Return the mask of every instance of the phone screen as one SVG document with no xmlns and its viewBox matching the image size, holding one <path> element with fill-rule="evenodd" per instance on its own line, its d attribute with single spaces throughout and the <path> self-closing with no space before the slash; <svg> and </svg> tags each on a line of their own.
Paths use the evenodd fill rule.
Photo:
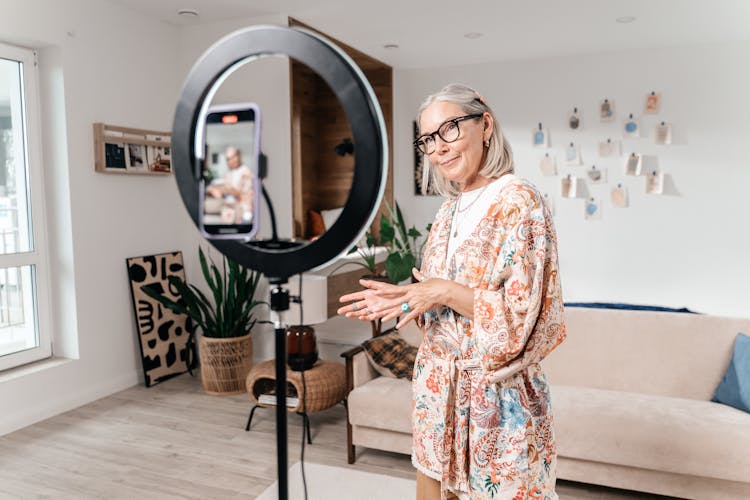
<svg viewBox="0 0 750 500">
<path fill-rule="evenodd" d="M 202 231 L 210 238 L 245 238 L 254 236 L 258 230 L 260 182 L 258 176 L 258 167 L 260 127 L 260 114 L 257 105 L 250 103 L 215 106 L 209 107 L 205 127 L 205 152 L 201 180 L 201 202 Z"/>
</svg>

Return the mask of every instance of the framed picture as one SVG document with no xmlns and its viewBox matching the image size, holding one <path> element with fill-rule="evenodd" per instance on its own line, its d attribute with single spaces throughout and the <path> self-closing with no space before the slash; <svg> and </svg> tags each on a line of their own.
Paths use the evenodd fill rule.
<svg viewBox="0 0 750 500">
<path fill-rule="evenodd" d="M 125 259 L 129 281 L 146 387 L 150 386 L 187 371 L 188 349 L 193 349 L 188 343 L 190 325 L 186 316 L 177 314 L 165 308 L 141 289 L 148 287 L 156 289 L 175 301 L 179 300 L 179 295 L 170 285 L 168 279 L 171 275 L 185 279 L 183 260 L 181 252 L 173 252 Z M 191 353 L 189 358 L 192 362 L 196 357 Z"/>
<path fill-rule="evenodd" d="M 108 125 L 101 123 L 94 123 L 94 145 L 95 167 L 96 172 L 114 173 L 163 175 L 171 173 L 171 133 Z"/>
<path fill-rule="evenodd" d="M 414 189 L 415 195 L 427 195 L 431 196 L 438 195 L 433 186 L 428 181 L 428 185 L 423 190 L 423 174 L 425 166 L 424 163 L 425 162 L 424 155 L 415 146 L 414 151 Z M 418 137 L 419 129 L 416 121 L 413 121 L 413 138 L 415 141 Z"/>
</svg>

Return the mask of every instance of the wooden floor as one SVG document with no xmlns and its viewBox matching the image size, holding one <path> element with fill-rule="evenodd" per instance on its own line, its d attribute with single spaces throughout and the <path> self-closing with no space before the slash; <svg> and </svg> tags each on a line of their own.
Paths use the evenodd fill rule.
<svg viewBox="0 0 750 500">
<path fill-rule="evenodd" d="M 251 431 L 243 431 L 251 404 L 245 395 L 219 397 L 204 395 L 197 378 L 183 375 L 148 389 L 137 386 L 0 438 L 0 498 L 105 499 L 253 499 L 276 480 L 275 419 L 273 410 L 259 409 L 255 414 Z M 311 415 L 313 444 L 305 447 L 305 461 L 407 478 L 416 476 L 408 456 L 358 448 L 356 464 L 346 465 L 345 438 L 345 409 L 340 406 Z M 653 496 L 560 481 L 557 489 L 561 499 L 645 499 Z M 289 463 L 298 462 L 302 435 L 301 417 L 289 413 Z"/>
</svg>

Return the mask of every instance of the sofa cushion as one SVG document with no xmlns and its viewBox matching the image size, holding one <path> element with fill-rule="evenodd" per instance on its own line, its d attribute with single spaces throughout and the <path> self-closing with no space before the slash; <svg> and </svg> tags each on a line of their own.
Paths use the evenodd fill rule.
<svg viewBox="0 0 750 500">
<path fill-rule="evenodd" d="M 349 420 L 352 425 L 358 425 L 406 433 L 412 433 L 411 417 L 412 413 L 412 389 L 411 382 L 407 380 L 385 377 L 378 377 L 350 391 L 347 401 Z"/>
<path fill-rule="evenodd" d="M 562 456 L 640 468 L 737 481 L 747 481 L 750 468 L 750 415 L 730 407 L 712 402 L 552 384 L 551 399 L 558 453 Z"/>
<path fill-rule="evenodd" d="M 728 405 L 746 412 L 750 412 L 750 337 L 741 333 L 736 336 L 734 347 L 733 355 L 726 372 L 715 392 L 712 401 Z"/>
<path fill-rule="evenodd" d="M 361 344 L 366 354 L 368 359 L 372 364 L 374 369 L 383 376 L 401 378 L 411 379 L 415 360 L 418 348 L 408 343 L 401 337 L 397 331 L 378 336 L 365 341 Z"/>
</svg>

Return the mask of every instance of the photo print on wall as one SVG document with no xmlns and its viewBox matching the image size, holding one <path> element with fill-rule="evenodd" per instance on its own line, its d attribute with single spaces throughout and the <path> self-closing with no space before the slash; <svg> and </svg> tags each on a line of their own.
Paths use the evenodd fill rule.
<svg viewBox="0 0 750 500">
<path fill-rule="evenodd" d="M 592 165 L 591 169 L 587 170 L 587 177 L 589 178 L 590 182 L 594 184 L 598 184 L 605 183 L 607 178 L 607 172 L 606 168 L 597 168 L 596 165 Z"/>
<path fill-rule="evenodd" d="M 576 198 L 578 191 L 578 186 L 577 177 L 569 175 L 562 178 L 561 181 L 561 196 L 564 198 Z"/>
<path fill-rule="evenodd" d="M 660 109 L 661 99 L 661 94 L 653 91 L 647 95 L 645 99 L 644 112 L 646 114 L 655 114 L 659 113 Z"/>
<path fill-rule="evenodd" d="M 601 204 L 599 200 L 593 197 L 591 197 L 586 200 L 585 207 L 585 220 L 597 220 L 601 219 Z"/>
<path fill-rule="evenodd" d="M 668 145 L 672 144 L 672 128 L 671 124 L 661 121 L 655 128 L 655 144 L 660 145 Z"/>
<path fill-rule="evenodd" d="M 613 122 L 615 119 L 615 111 L 614 102 L 609 99 L 605 99 L 600 102 L 599 109 L 600 122 Z"/>
<path fill-rule="evenodd" d="M 627 190 L 622 184 L 618 183 L 618 185 L 612 189 L 611 194 L 611 201 L 613 206 L 619 208 L 627 208 L 628 204 L 628 199 Z"/>
<path fill-rule="evenodd" d="M 659 195 L 663 194 L 664 188 L 664 175 L 662 172 L 652 171 L 650 175 L 647 176 L 646 183 L 646 194 L 655 194 Z"/>
<path fill-rule="evenodd" d="M 554 199 L 548 194 L 550 193 L 544 193 L 543 195 L 545 204 L 550 212 L 550 213 L 553 217 L 555 214 L 555 206 Z"/>
<path fill-rule="evenodd" d="M 634 153 L 631 153 L 626 162 L 625 171 L 625 175 L 632 176 L 637 176 L 641 175 L 642 164 L 642 160 L 641 156 Z"/>
<path fill-rule="evenodd" d="M 565 154 L 565 164 L 572 166 L 578 166 L 582 164 L 582 161 L 579 147 L 572 142 L 566 147 Z"/>
<path fill-rule="evenodd" d="M 540 170 L 543 176 L 553 176 L 557 175 L 557 171 L 555 157 L 548 154 L 550 153 L 545 153 L 540 162 Z"/>
<path fill-rule="evenodd" d="M 628 118 L 625 122 L 623 127 L 623 131 L 624 137 L 629 138 L 636 138 L 640 136 L 640 129 L 638 121 L 634 118 L 632 112 Z"/>
<path fill-rule="evenodd" d="M 615 156 L 619 156 L 621 154 L 620 141 L 618 140 L 612 140 L 611 138 L 607 138 L 607 140 L 599 142 L 598 148 L 599 156 L 603 158 Z"/>
<path fill-rule="evenodd" d="M 424 155 L 415 147 L 414 150 L 414 191 L 415 195 L 433 196 L 438 194 L 432 185 L 428 184 L 427 186 L 423 186 Z M 418 139 L 419 130 L 417 122 L 413 120 L 413 140 Z"/>
<path fill-rule="evenodd" d="M 545 148 L 549 147 L 549 136 L 548 129 L 542 129 L 542 123 L 539 123 L 537 128 L 532 130 L 532 134 L 533 146 L 539 148 Z"/>
<path fill-rule="evenodd" d="M 577 130 L 581 128 L 581 117 L 576 106 L 571 113 L 568 118 L 568 125 L 571 130 Z"/>
</svg>

